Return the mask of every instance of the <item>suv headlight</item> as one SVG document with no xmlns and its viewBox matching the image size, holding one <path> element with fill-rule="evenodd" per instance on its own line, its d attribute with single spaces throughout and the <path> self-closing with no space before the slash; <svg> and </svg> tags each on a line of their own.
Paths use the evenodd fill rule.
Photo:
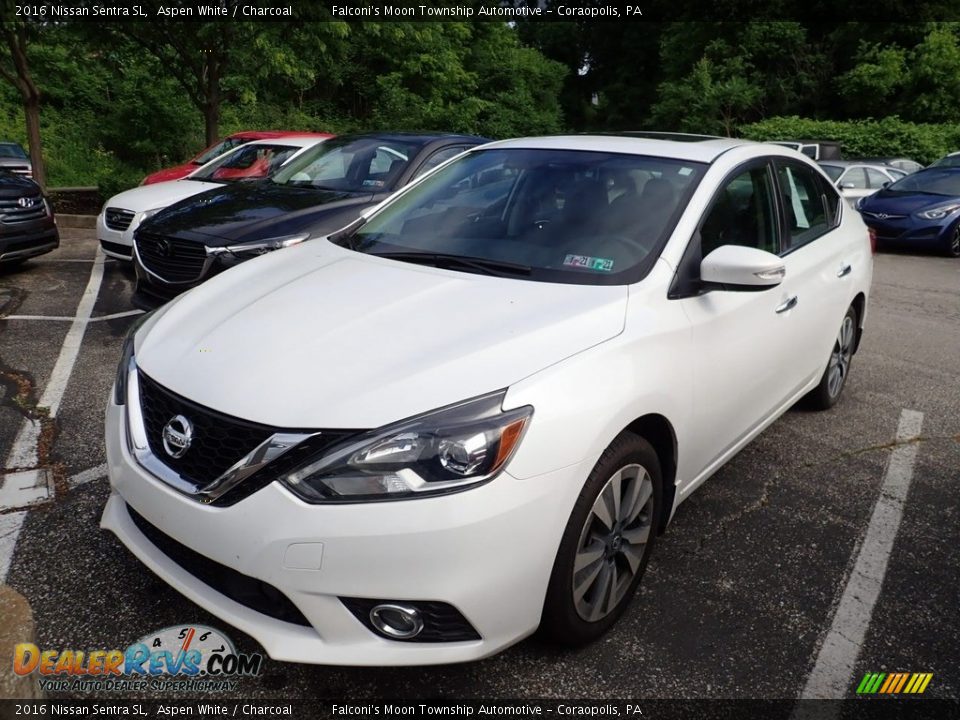
<svg viewBox="0 0 960 720">
<path fill-rule="evenodd" d="M 918 217 L 929 220 L 938 220 L 943 218 L 959 209 L 960 209 L 960 203 L 953 203 L 941 206 L 917 213 Z"/>
<path fill-rule="evenodd" d="M 301 499 L 314 504 L 388 500 L 429 496 L 459 491 L 491 480 L 502 470 L 517 448 L 534 409 L 528 406 L 502 412 L 504 390 L 434 411 L 365 433 L 329 449 L 280 478 L 281 482 Z"/>
</svg>

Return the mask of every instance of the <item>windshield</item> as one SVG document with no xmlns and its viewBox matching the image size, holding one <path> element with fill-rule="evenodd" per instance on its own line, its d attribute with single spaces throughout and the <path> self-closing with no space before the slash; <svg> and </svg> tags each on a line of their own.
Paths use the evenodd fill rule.
<svg viewBox="0 0 960 720">
<path fill-rule="evenodd" d="M 840 176 L 843 172 L 844 168 L 839 166 L 831 165 L 822 165 L 820 166 L 831 180 L 835 182 Z"/>
<path fill-rule="evenodd" d="M 960 171 L 948 168 L 927 169 L 904 177 L 888 186 L 886 192 L 914 193 L 920 193 L 950 196 L 960 196 Z"/>
<path fill-rule="evenodd" d="M 948 155 L 932 163 L 930 167 L 960 167 L 960 155 Z"/>
<path fill-rule="evenodd" d="M 491 149 L 468 153 L 432 175 L 373 216 L 351 234 L 337 238 L 336 242 L 360 251 L 417 263 L 436 255 L 435 265 L 473 271 L 501 269 L 537 280 L 586 284 L 619 284 L 635 281 L 648 272 L 704 171 L 703 164 L 634 155 L 569 150 Z M 472 265 L 449 262 L 452 257 L 472 261 Z"/>
<path fill-rule="evenodd" d="M 0 144 L 0 157 L 5 157 L 23 159 L 27 158 L 25 151 L 19 145 L 11 143 Z"/>
<path fill-rule="evenodd" d="M 210 163 L 188 177 L 193 180 L 229 182 L 244 179 L 257 179 L 266 177 L 274 172 L 301 147 L 276 143 L 278 144 L 246 144 Z"/>
<path fill-rule="evenodd" d="M 233 137 L 229 137 L 212 146 L 199 155 L 191 162 L 196 165 L 202 165 L 224 153 L 234 148 L 238 147 L 251 141 L 250 139 Z"/>
<path fill-rule="evenodd" d="M 351 193 L 377 193 L 391 190 L 422 144 L 415 141 L 395 140 L 368 137 L 360 138 L 339 137 L 326 142 L 305 152 L 272 177 L 272 183 L 323 190 L 333 190 Z"/>
</svg>

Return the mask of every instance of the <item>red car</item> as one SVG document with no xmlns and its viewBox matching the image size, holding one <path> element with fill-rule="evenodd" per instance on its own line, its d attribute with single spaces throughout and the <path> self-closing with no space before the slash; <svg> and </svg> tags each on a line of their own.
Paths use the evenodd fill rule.
<svg viewBox="0 0 960 720">
<path fill-rule="evenodd" d="M 201 166 L 218 156 L 232 149 L 255 140 L 271 139 L 289 136 L 315 136 L 325 138 L 335 137 L 328 133 L 314 133 L 299 131 L 242 131 L 230 135 L 201 152 L 187 163 L 158 171 L 149 175 L 142 181 L 141 186 L 156 183 L 181 179 Z"/>
</svg>

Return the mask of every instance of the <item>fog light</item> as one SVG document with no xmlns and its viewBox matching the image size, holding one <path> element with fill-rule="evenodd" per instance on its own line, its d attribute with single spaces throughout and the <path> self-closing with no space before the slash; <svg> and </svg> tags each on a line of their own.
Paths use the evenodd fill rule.
<svg viewBox="0 0 960 720">
<path fill-rule="evenodd" d="M 379 604 L 371 609 L 369 614 L 370 622 L 377 631 L 388 637 L 396 639 L 410 639 L 415 637 L 423 630 L 423 622 L 419 610 L 414 607 L 396 604 Z"/>
</svg>

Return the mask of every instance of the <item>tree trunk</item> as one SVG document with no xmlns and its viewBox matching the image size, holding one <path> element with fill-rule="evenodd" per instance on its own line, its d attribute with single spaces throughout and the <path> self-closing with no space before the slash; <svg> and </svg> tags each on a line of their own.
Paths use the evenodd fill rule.
<svg viewBox="0 0 960 720">
<path fill-rule="evenodd" d="M 220 96 L 220 58 L 214 57 L 208 60 L 206 64 L 206 85 L 204 89 L 204 112 L 206 143 L 207 148 L 219 140 Z"/>
<path fill-rule="evenodd" d="M 40 109 L 39 96 L 24 97 L 24 110 L 29 151 L 33 172 L 33 178 L 41 187 L 46 188 L 45 169 L 42 154 L 42 147 L 40 133 Z"/>
</svg>

